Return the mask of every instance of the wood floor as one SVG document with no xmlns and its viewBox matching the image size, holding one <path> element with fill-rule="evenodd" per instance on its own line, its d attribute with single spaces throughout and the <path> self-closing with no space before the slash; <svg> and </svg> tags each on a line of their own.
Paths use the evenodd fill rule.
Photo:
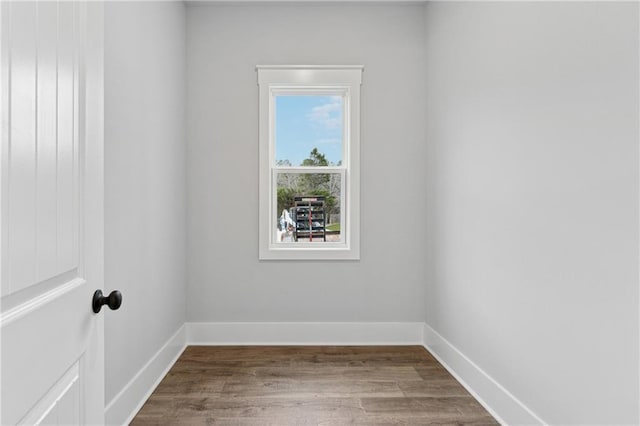
<svg viewBox="0 0 640 426">
<path fill-rule="evenodd" d="M 494 425 L 498 424 L 476 400 L 421 346 L 252 346 L 189 346 L 133 420 L 132 425 L 356 425 L 422 425 L 447 424 Z"/>
</svg>

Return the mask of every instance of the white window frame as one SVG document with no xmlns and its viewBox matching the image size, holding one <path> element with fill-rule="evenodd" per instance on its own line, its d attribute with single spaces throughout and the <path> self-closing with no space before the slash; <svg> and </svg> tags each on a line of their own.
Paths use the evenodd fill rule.
<svg viewBox="0 0 640 426">
<path fill-rule="evenodd" d="M 360 89 L 363 67 L 359 65 L 339 66 L 266 66 L 260 65 L 256 67 L 258 76 L 259 94 L 259 147 L 260 169 L 259 194 L 259 260 L 356 260 L 360 258 Z M 341 95 L 344 101 L 343 106 L 344 127 L 342 165 L 322 167 L 279 167 L 275 165 L 274 114 L 274 96 L 291 94 L 306 95 Z M 283 242 L 277 241 L 275 228 L 280 212 L 276 212 L 277 204 L 277 181 L 276 177 L 278 173 L 337 173 L 341 174 L 341 242 Z"/>
</svg>

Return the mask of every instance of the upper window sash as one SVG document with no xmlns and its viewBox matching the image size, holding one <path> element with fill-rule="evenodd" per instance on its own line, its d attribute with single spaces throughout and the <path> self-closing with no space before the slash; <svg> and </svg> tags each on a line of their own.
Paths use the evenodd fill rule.
<svg viewBox="0 0 640 426">
<path fill-rule="evenodd" d="M 349 117 L 351 112 L 350 107 L 351 86 L 347 85 L 333 85 L 324 86 L 316 86 L 300 85 L 296 87 L 277 85 L 269 85 L 269 122 L 270 126 L 269 141 L 269 148 L 270 166 L 277 166 L 276 150 L 278 145 L 277 124 L 278 109 L 276 103 L 277 97 L 291 97 L 295 96 L 308 97 L 340 97 L 341 101 L 341 151 L 340 166 L 348 167 L 349 163 L 350 123 Z M 291 164 L 291 167 L 314 167 L 300 164 Z"/>
</svg>

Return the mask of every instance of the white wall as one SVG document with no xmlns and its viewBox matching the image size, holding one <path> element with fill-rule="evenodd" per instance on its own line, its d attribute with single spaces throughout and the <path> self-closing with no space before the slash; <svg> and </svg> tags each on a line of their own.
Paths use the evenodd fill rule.
<svg viewBox="0 0 640 426">
<path fill-rule="evenodd" d="M 105 8 L 105 72 L 106 258 L 106 289 L 121 289 L 124 303 L 118 312 L 105 312 L 106 405 L 123 388 L 185 321 L 186 265 L 186 152 L 184 118 L 185 40 L 185 8 L 182 3 L 166 2 L 107 2 Z"/>
<path fill-rule="evenodd" d="M 173 3 L 108 3 L 107 8 L 106 62 L 107 288 L 121 288 L 125 297 L 120 313 L 106 313 L 107 404 L 186 319 L 190 321 L 425 321 L 437 332 L 547 423 L 555 424 L 638 423 L 638 4 L 628 3 L 466 3 L 418 5 L 274 4 L 212 5 L 191 3 L 186 7 Z M 258 156 L 256 64 L 301 64 L 364 64 L 362 119 L 362 260 L 357 262 L 258 262 L 257 257 Z M 184 107 L 181 84 L 186 74 L 188 153 L 183 152 Z M 331 271 L 325 277 L 306 273 L 318 267 Z M 185 71 L 183 42 L 187 48 Z"/>
<path fill-rule="evenodd" d="M 469 3 L 429 3 L 426 8 L 427 140 L 429 144 L 429 279 L 427 289 L 427 323 L 541 418 L 552 424 L 638 424 L 638 3 L 593 2 Z"/>
<path fill-rule="evenodd" d="M 422 220 L 426 204 L 423 187 L 425 176 L 423 6 L 284 4 L 205 5 L 191 3 L 187 8 L 188 36 L 188 184 L 189 196 L 188 317 L 190 321 L 420 321 L 424 320 L 425 232 Z M 256 64 L 364 64 L 362 92 L 361 261 L 339 262 L 258 261 L 258 89 L 255 68 Z"/>
</svg>

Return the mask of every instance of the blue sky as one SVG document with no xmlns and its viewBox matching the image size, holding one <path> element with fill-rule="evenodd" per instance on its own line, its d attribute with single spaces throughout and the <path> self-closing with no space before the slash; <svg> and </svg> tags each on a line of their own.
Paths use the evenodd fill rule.
<svg viewBox="0 0 640 426">
<path fill-rule="evenodd" d="M 275 101 L 275 160 L 289 160 L 293 166 L 298 166 L 309 154 L 314 147 L 324 154 L 328 161 L 335 164 L 342 160 L 343 114 L 343 102 L 341 96 L 276 96 Z"/>
</svg>

